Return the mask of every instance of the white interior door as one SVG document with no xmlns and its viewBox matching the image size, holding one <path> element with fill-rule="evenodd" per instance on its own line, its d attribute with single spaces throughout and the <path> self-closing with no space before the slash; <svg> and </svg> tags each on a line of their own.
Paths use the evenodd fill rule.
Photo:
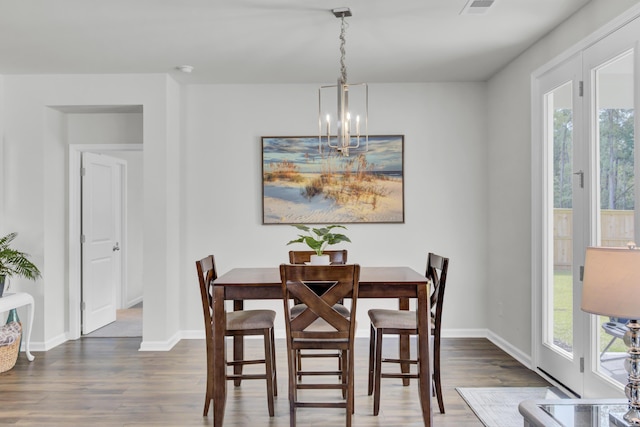
<svg viewBox="0 0 640 427">
<path fill-rule="evenodd" d="M 105 155 L 85 152 L 82 156 L 82 298 L 82 333 L 86 334 L 116 320 L 116 310 L 118 306 L 118 294 L 121 287 L 121 252 L 120 248 L 121 224 L 120 204 L 121 200 L 121 184 L 119 160 Z"/>
</svg>

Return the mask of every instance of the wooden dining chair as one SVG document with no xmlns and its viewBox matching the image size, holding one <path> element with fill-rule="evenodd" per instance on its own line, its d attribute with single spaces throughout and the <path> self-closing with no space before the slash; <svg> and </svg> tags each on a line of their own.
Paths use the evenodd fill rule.
<svg viewBox="0 0 640 427">
<path fill-rule="evenodd" d="M 302 358 L 321 358 L 332 357 L 338 359 L 338 369 L 340 369 L 344 355 L 343 352 L 330 351 L 330 352 L 316 350 L 307 352 L 297 351 L 298 366 L 302 366 Z M 293 250 L 289 252 L 289 262 L 292 264 L 304 264 L 310 262 L 311 255 L 315 255 L 316 251 L 295 251 Z M 329 257 L 331 264 L 347 264 L 348 250 L 329 250 L 322 253 L 330 256 Z M 346 317 L 350 316 L 350 310 L 344 306 L 343 302 L 341 299 L 335 306 L 336 310 Z M 304 305 L 294 299 L 295 305 L 291 310 L 293 317 L 305 309 Z"/>
<path fill-rule="evenodd" d="M 277 396 L 277 384 L 274 329 L 275 310 L 245 310 L 226 313 L 226 325 L 225 336 L 238 337 L 262 335 L 264 343 L 264 359 L 239 360 L 227 361 L 227 366 L 240 367 L 246 365 L 265 364 L 265 374 L 243 374 L 241 369 L 236 373 L 226 375 L 226 380 L 261 379 L 266 379 L 268 411 L 270 416 L 274 417 L 274 396 Z M 198 275 L 204 318 L 206 338 L 207 370 L 207 381 L 205 402 L 203 416 L 207 416 L 213 395 L 214 376 L 213 371 L 213 357 L 214 353 L 213 342 L 213 299 L 210 292 L 210 286 L 217 277 L 214 255 L 210 255 L 195 262 Z"/>
<path fill-rule="evenodd" d="M 401 372 L 393 373 L 383 373 L 381 369 L 384 362 L 409 365 L 416 365 L 418 361 L 410 359 L 398 359 L 382 358 L 383 335 L 387 334 L 398 335 L 418 335 L 416 311 L 380 309 L 370 309 L 368 313 L 371 322 L 370 335 L 368 394 L 374 394 L 374 403 L 373 414 L 378 415 L 380 406 L 381 384 L 381 378 L 418 378 L 420 373 Z M 426 278 L 431 282 L 430 314 L 431 332 L 433 339 L 433 391 L 437 398 L 440 413 L 445 414 L 442 392 L 440 365 L 441 324 L 445 289 L 449 259 L 429 252 L 427 260 Z"/>
<path fill-rule="evenodd" d="M 324 408 L 344 408 L 346 412 L 346 426 L 350 427 L 354 410 L 354 352 L 355 325 L 360 269 L 358 264 L 348 265 L 315 266 L 282 264 L 280 268 L 285 315 L 286 336 L 289 376 L 290 427 L 296 427 L 296 410 L 301 407 Z M 347 355 L 338 371 L 322 369 L 314 370 L 303 370 L 298 361 L 297 352 L 311 349 L 339 350 Z M 342 399 L 327 401 L 310 400 L 302 401 L 298 399 L 298 390 L 322 390 L 337 389 L 342 391 Z M 344 298 L 351 298 L 351 309 L 350 316 L 346 317 L 335 309 L 335 303 Z M 333 382 L 327 381 L 308 383 L 303 383 L 298 379 L 302 376 L 337 376 L 338 380 Z M 291 312 L 291 302 L 295 298 L 307 306 L 303 311 L 294 316 Z"/>
</svg>

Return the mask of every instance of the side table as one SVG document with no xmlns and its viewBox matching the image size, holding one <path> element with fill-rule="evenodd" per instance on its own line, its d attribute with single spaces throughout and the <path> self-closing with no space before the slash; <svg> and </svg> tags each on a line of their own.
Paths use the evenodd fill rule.
<svg viewBox="0 0 640 427">
<path fill-rule="evenodd" d="M 34 303 L 34 299 L 30 294 L 23 292 L 19 292 L 17 293 L 5 293 L 0 299 L 0 312 L 5 312 L 19 307 L 26 306 L 27 308 L 27 319 L 23 325 L 23 333 L 25 348 L 25 353 L 29 361 L 33 361 L 34 357 L 30 352 L 30 339 L 33 322 L 34 310 L 33 311 Z"/>
</svg>

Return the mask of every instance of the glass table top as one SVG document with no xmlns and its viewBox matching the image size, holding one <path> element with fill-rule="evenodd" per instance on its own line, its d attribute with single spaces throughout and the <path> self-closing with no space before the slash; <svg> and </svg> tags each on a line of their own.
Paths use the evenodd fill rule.
<svg viewBox="0 0 640 427">
<path fill-rule="evenodd" d="M 565 404 L 556 402 L 552 403 L 544 403 L 537 405 L 556 421 L 566 427 L 623 427 L 628 425 L 622 421 L 622 416 L 627 410 L 627 404 L 577 404 L 574 402 Z M 609 416 L 614 413 L 614 417 Z"/>
</svg>

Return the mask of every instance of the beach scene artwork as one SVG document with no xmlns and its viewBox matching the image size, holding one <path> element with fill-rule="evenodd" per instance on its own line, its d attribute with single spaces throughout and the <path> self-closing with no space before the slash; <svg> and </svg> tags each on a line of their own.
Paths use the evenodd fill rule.
<svg viewBox="0 0 640 427">
<path fill-rule="evenodd" d="M 263 209 L 263 224 L 377 223 L 404 223 L 403 155 L 404 135 L 370 135 L 366 152 L 362 137 L 359 148 L 349 149 L 349 157 L 327 146 L 325 138 L 320 151 L 318 137 L 262 137 Z"/>
</svg>

